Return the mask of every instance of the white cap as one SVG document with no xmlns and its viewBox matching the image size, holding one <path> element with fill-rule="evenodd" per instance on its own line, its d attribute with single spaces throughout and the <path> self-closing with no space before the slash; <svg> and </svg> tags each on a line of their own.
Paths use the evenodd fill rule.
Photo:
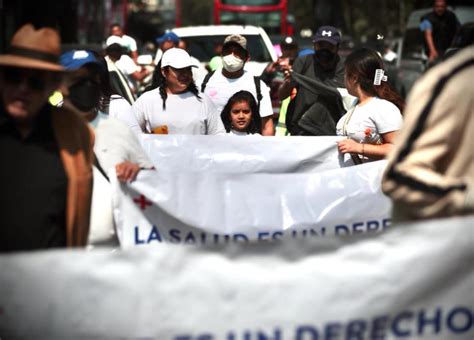
<svg viewBox="0 0 474 340">
<path fill-rule="evenodd" d="M 107 47 L 112 45 L 113 44 L 117 44 L 122 45 L 123 42 L 121 37 L 112 35 L 113 36 L 108 37 L 106 41 L 106 45 Z"/>
<path fill-rule="evenodd" d="M 178 48 L 171 48 L 164 52 L 161 61 L 161 68 L 168 66 L 178 69 L 189 67 L 198 67 L 194 65 L 189 54 L 185 50 Z"/>
</svg>

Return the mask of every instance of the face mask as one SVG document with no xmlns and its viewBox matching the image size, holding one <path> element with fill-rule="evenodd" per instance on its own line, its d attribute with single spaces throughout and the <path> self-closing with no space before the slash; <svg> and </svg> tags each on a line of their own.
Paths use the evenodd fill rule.
<svg viewBox="0 0 474 340">
<path fill-rule="evenodd" d="M 336 54 L 331 52 L 331 51 L 323 49 L 324 50 L 321 50 L 315 51 L 315 57 L 320 63 L 327 64 L 331 62 L 335 59 L 336 55 Z"/>
<path fill-rule="evenodd" d="M 238 71 L 243 68 L 244 64 L 244 61 L 237 57 L 232 54 L 230 54 L 223 57 L 222 56 L 223 65 L 224 69 L 229 72 L 234 72 Z"/>
<path fill-rule="evenodd" d="M 81 111 L 85 112 L 89 111 L 98 106 L 101 95 L 99 85 L 89 79 L 83 79 L 72 85 L 69 89 L 69 98 L 72 104 Z"/>
</svg>

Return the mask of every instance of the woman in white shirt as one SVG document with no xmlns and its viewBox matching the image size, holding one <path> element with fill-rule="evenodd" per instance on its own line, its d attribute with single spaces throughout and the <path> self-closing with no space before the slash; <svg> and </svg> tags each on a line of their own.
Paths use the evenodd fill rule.
<svg viewBox="0 0 474 340">
<path fill-rule="evenodd" d="M 402 117 L 401 112 L 404 107 L 403 99 L 391 88 L 383 74 L 383 62 L 377 52 L 365 48 L 354 51 L 345 60 L 345 85 L 349 93 L 359 99 L 357 105 L 346 113 L 339 121 L 336 128 L 337 134 L 349 137 L 337 143 L 340 153 L 350 153 L 356 163 L 384 158 L 392 148 L 395 135 L 402 125 Z"/>
<path fill-rule="evenodd" d="M 262 130 L 261 119 L 259 113 L 257 104 L 253 95 L 248 91 L 243 90 L 236 93 L 229 99 L 226 105 L 225 105 L 221 114 L 221 118 L 225 128 L 226 132 L 232 135 L 238 135 L 261 134 Z"/>
<path fill-rule="evenodd" d="M 133 111 L 143 132 L 162 134 L 193 134 L 210 135 L 225 134 L 224 127 L 215 107 L 211 100 L 204 94 L 200 94 L 193 80 L 191 68 L 194 66 L 188 53 L 182 49 L 172 48 L 164 52 L 161 62 L 161 71 L 165 80 L 158 87 L 141 95 L 133 105 Z"/>
</svg>

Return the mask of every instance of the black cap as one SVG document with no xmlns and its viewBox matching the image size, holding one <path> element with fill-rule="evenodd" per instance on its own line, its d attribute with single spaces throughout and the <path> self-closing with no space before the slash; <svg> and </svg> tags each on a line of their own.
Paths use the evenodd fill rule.
<svg viewBox="0 0 474 340">
<path fill-rule="evenodd" d="M 337 45 L 341 42 L 341 37 L 339 32 L 335 27 L 329 26 L 321 26 L 317 31 L 313 39 L 313 43 L 316 43 L 321 41 L 325 41 L 332 44 L 333 45 Z"/>
</svg>

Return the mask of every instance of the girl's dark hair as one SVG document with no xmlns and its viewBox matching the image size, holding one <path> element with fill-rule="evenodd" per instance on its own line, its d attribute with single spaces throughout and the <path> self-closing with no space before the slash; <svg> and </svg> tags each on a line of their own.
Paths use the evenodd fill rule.
<svg viewBox="0 0 474 340">
<path fill-rule="evenodd" d="M 153 72 L 152 77 L 151 83 L 145 88 L 144 92 L 147 92 L 155 89 L 159 87 L 163 82 L 163 76 L 161 73 L 161 59 L 160 62 L 156 66 Z"/>
<path fill-rule="evenodd" d="M 221 119 L 224 125 L 226 132 L 230 132 L 232 128 L 231 117 L 231 110 L 234 104 L 240 102 L 247 102 L 250 108 L 251 112 L 251 120 L 249 125 L 246 130 L 247 133 L 252 134 L 257 133 L 262 134 L 262 128 L 260 116 L 258 108 L 257 103 L 254 97 L 250 92 L 242 90 L 234 94 L 228 101 L 224 107 L 221 113 Z"/>
<path fill-rule="evenodd" d="M 387 81 L 382 81 L 380 85 L 374 85 L 374 78 L 377 69 L 384 69 L 384 65 L 383 61 L 376 51 L 365 48 L 361 48 L 352 52 L 346 59 L 345 64 L 346 74 L 349 76 L 355 76 L 360 87 L 364 92 L 372 96 L 376 96 L 391 102 L 398 107 L 398 108 L 402 113 L 405 106 L 403 98 L 391 87 Z"/>
<path fill-rule="evenodd" d="M 118 94 L 118 91 L 112 87 L 110 79 L 110 75 L 108 69 L 107 63 L 104 57 L 99 55 L 95 55 L 97 59 L 100 64 L 99 68 L 100 86 L 103 95 L 109 97 L 114 94 Z"/>
<path fill-rule="evenodd" d="M 159 85 L 159 92 L 162 99 L 163 105 L 163 110 L 167 109 L 166 108 L 166 104 L 167 94 L 166 90 L 167 86 L 166 79 L 167 78 L 163 77 L 162 78 Z M 194 94 L 198 99 L 200 101 L 201 101 L 201 97 L 199 96 L 199 92 L 198 88 L 195 83 L 193 79 L 187 88 L 184 92 L 190 92 Z M 168 66 L 163 69 L 167 70 L 169 68 Z"/>
</svg>

